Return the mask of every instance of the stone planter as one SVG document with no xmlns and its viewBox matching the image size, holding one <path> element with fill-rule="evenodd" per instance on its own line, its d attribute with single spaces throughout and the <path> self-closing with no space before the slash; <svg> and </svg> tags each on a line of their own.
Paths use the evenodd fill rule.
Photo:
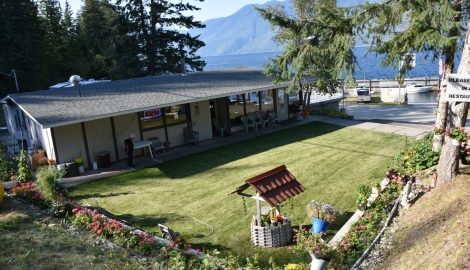
<svg viewBox="0 0 470 270">
<path fill-rule="evenodd" d="M 282 226 L 264 227 L 255 225 L 254 221 L 252 221 L 251 226 L 251 236 L 253 243 L 257 246 L 272 247 L 276 247 L 285 246 L 291 242 L 292 236 L 292 231 L 291 224 L 289 220 L 285 220 L 281 225 Z"/>
</svg>

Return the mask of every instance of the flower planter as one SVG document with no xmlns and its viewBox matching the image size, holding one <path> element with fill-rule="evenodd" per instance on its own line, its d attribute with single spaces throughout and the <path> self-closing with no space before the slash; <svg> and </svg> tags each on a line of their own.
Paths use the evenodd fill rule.
<svg viewBox="0 0 470 270">
<path fill-rule="evenodd" d="M 461 141 L 454 139 L 451 138 L 451 141 L 452 145 L 456 146 L 460 146 L 461 145 Z"/>
<path fill-rule="evenodd" d="M 312 260 L 310 270 L 324 270 L 326 268 L 329 263 L 330 262 L 322 259 L 319 259 L 312 257 Z"/>
<path fill-rule="evenodd" d="M 268 228 L 260 226 L 255 225 L 255 221 L 252 221 L 251 226 L 251 236 L 253 243 L 257 246 L 272 247 L 276 247 L 285 246 L 291 242 L 292 235 L 292 231 L 291 224 L 289 220 L 285 219 L 281 226 L 268 227 Z"/>
<path fill-rule="evenodd" d="M 442 139 L 443 138 L 445 134 L 434 134 L 434 139 Z"/>
<path fill-rule="evenodd" d="M 312 218 L 312 233 L 315 233 L 326 232 L 327 228 L 329 227 L 330 223 L 323 220 L 321 220 L 316 218 Z"/>
</svg>

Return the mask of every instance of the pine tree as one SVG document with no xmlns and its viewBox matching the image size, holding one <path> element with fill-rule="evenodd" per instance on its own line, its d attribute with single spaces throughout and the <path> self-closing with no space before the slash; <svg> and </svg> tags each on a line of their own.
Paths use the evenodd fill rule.
<svg viewBox="0 0 470 270">
<path fill-rule="evenodd" d="M 205 64 L 195 53 L 200 47 L 205 46 L 203 42 L 198 40 L 198 37 L 192 37 L 188 34 L 183 34 L 176 30 L 177 27 L 191 28 L 196 27 L 204 27 L 201 23 L 194 20 L 192 16 L 185 16 L 181 13 L 188 10 L 198 10 L 196 7 L 189 4 L 179 3 L 174 3 L 163 0 L 138 0 L 130 1 L 117 1 L 116 6 L 120 6 L 119 11 L 120 23 L 119 30 L 128 30 L 127 34 L 134 39 L 135 44 L 139 47 L 139 51 L 119 50 L 119 53 L 125 53 L 119 58 L 132 59 L 138 54 L 143 67 L 141 72 L 146 75 L 152 75 L 174 73 L 182 72 L 181 59 L 181 51 L 183 51 L 185 65 L 185 69 L 201 71 Z M 126 33 L 120 32 L 118 36 L 122 36 Z M 124 22 L 124 18 L 129 21 Z"/>
<path fill-rule="evenodd" d="M 270 59 L 270 63 L 265 66 L 265 73 L 275 78 L 274 83 L 280 83 L 290 79 L 292 82 L 287 91 L 301 91 L 305 76 L 315 76 L 318 80 L 314 86 L 321 93 L 336 93 L 341 84 L 340 80 L 344 79 L 345 83 L 350 83 L 354 82 L 353 74 L 357 63 L 356 58 L 352 51 L 355 44 L 354 25 L 351 17 L 348 17 L 344 10 L 336 7 L 336 0 L 316 1 L 293 1 L 294 11 L 290 14 L 278 8 L 268 9 L 257 9 L 262 17 L 269 21 L 277 31 L 276 40 L 285 44 L 285 50 L 275 59 Z"/>
<path fill-rule="evenodd" d="M 39 14 L 42 28 L 44 32 L 43 39 L 43 45 L 44 57 L 42 62 L 41 75 L 41 85 L 50 85 L 62 80 L 63 76 L 62 72 L 65 68 L 67 63 L 64 62 L 64 56 L 67 50 L 67 45 L 65 41 L 66 35 L 66 31 L 62 24 L 62 12 L 60 4 L 58 0 L 41 0 L 39 3 Z"/>
<path fill-rule="evenodd" d="M 0 72 L 7 73 L 14 69 L 16 72 L 18 85 L 20 92 L 30 91 L 39 89 L 39 75 L 41 68 L 42 52 L 40 44 L 42 44 L 42 32 L 38 18 L 37 12 L 37 7 L 33 0 L 4 0 L 0 5 Z M 16 87 L 13 77 L 9 77 L 4 75 L 0 75 L 0 95 L 4 95 L 16 92 Z"/>
</svg>

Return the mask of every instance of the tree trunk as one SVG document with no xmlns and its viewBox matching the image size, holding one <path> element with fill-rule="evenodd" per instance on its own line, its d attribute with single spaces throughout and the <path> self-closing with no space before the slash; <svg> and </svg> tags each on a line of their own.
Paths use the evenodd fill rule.
<svg viewBox="0 0 470 270">
<path fill-rule="evenodd" d="M 445 142 L 440 156 L 439 163 L 437 169 L 437 186 L 447 183 L 452 182 L 455 177 L 459 172 L 459 161 L 461 146 L 455 146 L 450 142 L 451 138 L 449 136 L 445 136 Z M 465 126 L 466 118 L 467 114 L 463 111 L 468 111 L 468 103 L 462 103 L 450 102 L 450 108 L 449 121 L 451 125 L 451 128 L 457 128 Z"/>
<path fill-rule="evenodd" d="M 446 136 L 446 140 L 440 156 L 437 172 L 437 186 L 440 186 L 446 183 L 452 182 L 459 170 L 459 166 L 460 146 L 453 146 L 450 142 L 450 138 Z M 449 105 L 450 109 L 448 119 L 448 128 L 464 127 L 465 125 L 469 106 L 467 102 L 459 103 L 461 102 L 451 102 Z M 460 74 L 470 74 L 470 18 L 467 22 L 468 28 L 466 35 L 464 47 L 462 54 L 462 58 L 457 73 Z"/>
<path fill-rule="evenodd" d="M 449 46 L 449 48 L 444 51 L 445 61 L 445 67 L 444 79 L 441 85 L 441 88 L 439 93 L 438 108 L 435 125 L 437 127 L 447 127 L 447 120 L 448 104 L 445 99 L 446 93 L 447 88 L 448 78 L 445 74 L 449 74 L 453 73 L 454 69 L 454 62 L 455 54 L 457 46 L 457 40 L 453 46 Z M 444 140 L 445 139 L 441 137 L 433 140 L 433 151 L 436 152 L 442 147 Z M 455 27 L 449 31 L 449 36 L 458 36 L 460 30 L 459 27 Z M 461 21 L 461 13 L 452 19 L 454 21 Z M 461 5 L 457 5 L 453 8 L 457 11 L 461 12 L 462 10 Z"/>
</svg>

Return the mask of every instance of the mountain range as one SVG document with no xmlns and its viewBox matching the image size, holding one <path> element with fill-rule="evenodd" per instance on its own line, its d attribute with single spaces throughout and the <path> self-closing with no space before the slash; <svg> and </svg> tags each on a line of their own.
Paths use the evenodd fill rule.
<svg viewBox="0 0 470 270">
<path fill-rule="evenodd" d="M 253 7 L 264 8 L 278 4 L 283 5 L 288 11 L 291 5 L 289 1 L 270 1 L 263 4 L 246 5 L 233 14 L 227 17 L 212 19 L 203 22 L 207 28 L 197 29 L 192 29 L 188 31 L 192 36 L 200 35 L 200 39 L 207 45 L 197 52 L 201 57 L 249 53 L 269 52 L 282 51 L 284 47 L 277 44 L 272 39 L 275 33 L 271 32 L 269 22 L 261 18 L 259 14 Z M 352 6 L 364 3 L 366 0 L 337 0 L 338 6 Z"/>
</svg>

